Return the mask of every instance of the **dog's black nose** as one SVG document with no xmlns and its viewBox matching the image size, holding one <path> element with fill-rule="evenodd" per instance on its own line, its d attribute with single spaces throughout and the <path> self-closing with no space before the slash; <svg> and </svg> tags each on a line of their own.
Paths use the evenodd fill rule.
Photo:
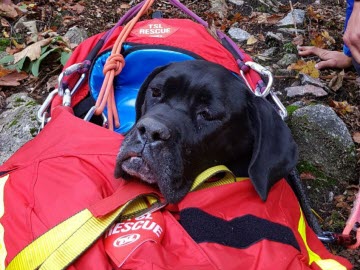
<svg viewBox="0 0 360 270">
<path fill-rule="evenodd" d="M 144 139 L 145 139 L 149 142 L 165 141 L 169 139 L 171 134 L 170 135 L 170 130 L 162 123 L 152 118 L 143 118 L 137 123 L 136 127 L 140 136 Z"/>
</svg>

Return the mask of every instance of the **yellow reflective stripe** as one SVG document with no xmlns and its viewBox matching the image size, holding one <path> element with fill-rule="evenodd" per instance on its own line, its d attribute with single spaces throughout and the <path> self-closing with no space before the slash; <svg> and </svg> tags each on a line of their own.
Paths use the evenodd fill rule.
<svg viewBox="0 0 360 270">
<path fill-rule="evenodd" d="M 321 260 L 314 262 L 323 270 L 347 270 L 347 268 L 339 263 L 338 261 L 331 259 L 323 259 L 325 260 Z"/>
<path fill-rule="evenodd" d="M 310 265 L 314 262 L 321 260 L 321 258 L 319 255 L 312 251 L 310 247 L 308 246 L 306 234 L 306 225 L 303 213 L 300 207 L 299 208 L 300 212 L 300 216 L 298 226 L 298 232 L 299 232 L 301 236 L 307 251 L 309 256 L 309 265 Z"/>
<path fill-rule="evenodd" d="M 7 254 L 7 252 L 4 240 L 4 228 L 0 222 L 0 270 L 5 269 L 5 261 Z M 4 214 L 4 210 L 5 212 L 4 205 L 4 189 L 6 182 L 9 178 L 9 174 L 5 176 L 0 178 L 0 219 Z"/>
</svg>

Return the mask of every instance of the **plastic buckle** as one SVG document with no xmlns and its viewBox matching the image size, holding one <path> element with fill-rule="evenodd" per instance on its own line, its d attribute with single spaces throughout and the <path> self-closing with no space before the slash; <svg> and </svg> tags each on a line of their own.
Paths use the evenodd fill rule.
<svg viewBox="0 0 360 270">
<path fill-rule="evenodd" d="M 330 244 L 335 242 L 336 240 L 335 234 L 333 232 L 327 231 L 322 232 L 321 234 L 317 235 L 318 238 L 321 242 Z"/>
<path fill-rule="evenodd" d="M 92 106 L 88 112 L 83 119 L 84 120 L 88 122 L 90 121 L 93 116 L 95 112 L 97 107 L 96 106 Z M 107 128 L 108 121 L 106 116 L 103 112 L 102 114 L 103 122 L 102 126 Z"/>
<path fill-rule="evenodd" d="M 65 92 L 65 90 L 63 90 L 67 87 L 64 87 L 63 79 L 67 76 L 84 69 L 85 67 L 84 63 L 77 63 L 68 67 L 59 75 L 58 80 L 58 94 L 61 96 L 63 96 Z M 71 91 L 71 95 L 73 95 L 79 88 L 85 79 L 86 75 L 86 73 L 82 73 L 80 77 Z"/>
<path fill-rule="evenodd" d="M 349 247 L 353 245 L 357 242 L 357 240 L 355 236 L 355 232 L 353 230 L 353 233 L 347 235 L 343 234 L 339 234 L 327 231 L 326 231 L 319 235 L 318 234 L 318 239 L 324 243 L 330 244 L 334 244 L 339 245 L 345 247 Z"/>
</svg>

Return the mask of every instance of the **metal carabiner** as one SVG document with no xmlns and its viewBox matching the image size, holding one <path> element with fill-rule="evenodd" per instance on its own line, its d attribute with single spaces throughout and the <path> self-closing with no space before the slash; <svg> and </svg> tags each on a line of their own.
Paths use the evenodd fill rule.
<svg viewBox="0 0 360 270">
<path fill-rule="evenodd" d="M 84 120 L 88 122 L 90 121 L 94 114 L 97 108 L 96 106 L 92 106 L 88 112 L 83 119 Z M 103 127 L 107 127 L 108 121 L 108 120 L 105 114 L 103 113 L 102 112 L 102 117 L 103 121 L 102 125 Z"/>
<path fill-rule="evenodd" d="M 63 80 L 65 76 L 68 76 L 74 73 L 74 72 L 78 72 L 80 70 L 84 69 L 84 63 L 77 63 L 68 67 L 62 72 L 60 74 L 58 78 L 58 94 L 61 96 L 63 96 L 66 89 L 64 89 Z M 71 91 L 71 95 L 73 95 L 78 89 L 83 82 L 86 76 L 85 72 L 84 74 L 83 72 L 80 77 Z"/>
<path fill-rule="evenodd" d="M 255 89 L 254 94 L 257 96 L 262 97 L 266 97 L 270 92 L 271 88 L 273 84 L 273 77 L 272 73 L 268 69 L 261 65 L 252 61 L 249 61 L 245 62 L 245 65 L 249 66 L 251 69 L 257 72 L 266 77 L 267 77 L 268 80 L 267 85 L 264 91 L 262 93 L 259 89 Z M 243 78 L 245 79 L 246 83 L 251 90 L 251 88 L 249 84 L 246 80 L 244 74 L 244 73 L 241 69 L 240 72 Z"/>
<path fill-rule="evenodd" d="M 283 120 L 285 120 L 288 115 L 286 108 L 284 106 L 280 100 L 277 96 L 271 89 L 271 88 L 273 84 L 273 77 L 272 73 L 268 69 L 257 63 L 250 61 L 249 61 L 244 64 L 248 66 L 251 68 L 251 69 L 259 73 L 263 76 L 267 77 L 268 80 L 267 85 L 264 91 L 260 92 L 258 88 L 253 91 L 255 95 L 261 97 L 265 98 L 266 97 L 270 94 L 270 96 L 273 101 L 277 107 L 277 111 Z M 250 89 L 251 89 L 250 85 L 246 79 L 242 70 L 240 70 L 240 72 L 245 81 L 245 82 Z"/>
<path fill-rule="evenodd" d="M 288 113 L 285 107 L 277 96 L 273 91 L 270 91 L 270 96 L 277 107 L 278 109 L 278 113 L 282 119 L 283 120 L 287 119 Z"/>
<path fill-rule="evenodd" d="M 52 101 L 58 92 L 58 89 L 55 89 L 48 95 L 44 102 L 40 107 L 37 113 L 37 118 L 38 122 L 44 125 L 48 122 L 50 121 L 51 117 L 48 117 L 44 118 L 46 112 L 50 106 Z"/>
</svg>

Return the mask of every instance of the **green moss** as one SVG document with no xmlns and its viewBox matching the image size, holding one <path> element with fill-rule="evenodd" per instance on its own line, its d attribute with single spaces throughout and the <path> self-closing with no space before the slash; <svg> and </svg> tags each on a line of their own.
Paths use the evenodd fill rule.
<svg viewBox="0 0 360 270">
<path fill-rule="evenodd" d="M 37 105 L 38 104 L 34 101 L 30 101 L 24 105 L 27 107 L 33 107 Z"/>
<path fill-rule="evenodd" d="M 13 120 L 9 125 L 9 129 L 10 128 L 13 126 L 14 126 L 18 124 L 18 120 L 17 119 Z"/>
<path fill-rule="evenodd" d="M 37 135 L 38 131 L 38 129 L 36 128 L 31 128 L 30 130 L 30 134 L 34 137 Z"/>
<path fill-rule="evenodd" d="M 290 105 L 286 107 L 287 112 L 290 117 L 292 115 L 294 111 L 296 111 L 299 107 L 295 105 Z"/>
<path fill-rule="evenodd" d="M 296 44 L 295 46 L 292 42 L 288 42 L 288 43 L 283 44 L 283 49 L 285 52 L 286 53 L 297 53 L 297 51 Z"/>
<path fill-rule="evenodd" d="M 10 39 L 8 38 L 0 38 L 0 52 L 5 51 L 8 46 L 10 46 Z"/>
<path fill-rule="evenodd" d="M 305 161 L 301 161 L 297 166 L 299 173 L 308 172 L 312 174 L 312 175 L 316 177 L 316 180 L 312 180 L 311 184 L 314 188 L 318 188 L 321 189 L 327 187 L 333 186 L 337 183 L 336 179 L 332 178 L 328 176 L 319 169 L 310 163 Z"/>
<path fill-rule="evenodd" d="M 338 211 L 335 210 L 331 212 L 331 216 L 326 220 L 328 220 L 332 222 L 327 222 L 327 226 L 326 230 L 337 232 L 335 231 L 342 231 L 343 229 L 346 225 L 346 223 L 343 217 Z"/>
<path fill-rule="evenodd" d="M 18 98 L 14 101 L 17 103 L 21 103 L 25 102 L 25 100 L 21 98 Z"/>
</svg>

